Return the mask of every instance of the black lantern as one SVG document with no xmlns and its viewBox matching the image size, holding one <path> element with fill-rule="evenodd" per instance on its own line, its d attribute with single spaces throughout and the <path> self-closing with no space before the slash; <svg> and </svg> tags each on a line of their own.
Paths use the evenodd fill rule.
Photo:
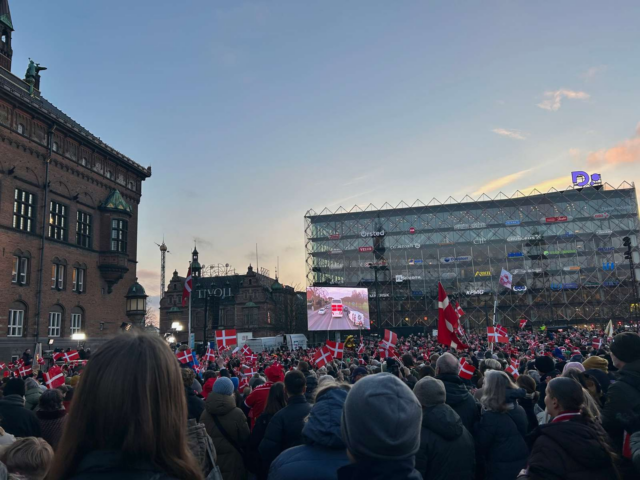
<svg viewBox="0 0 640 480">
<path fill-rule="evenodd" d="M 144 289 L 138 282 L 137 277 L 135 282 L 129 289 L 126 296 L 126 312 L 127 316 L 131 321 L 133 325 L 140 327 L 144 327 L 144 322 L 146 314 L 146 300 L 148 297 Z"/>
</svg>

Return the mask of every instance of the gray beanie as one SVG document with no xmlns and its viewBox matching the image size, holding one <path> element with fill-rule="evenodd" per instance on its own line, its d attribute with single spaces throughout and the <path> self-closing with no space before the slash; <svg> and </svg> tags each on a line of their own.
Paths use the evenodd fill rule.
<svg viewBox="0 0 640 480">
<path fill-rule="evenodd" d="M 341 429 L 343 439 L 348 449 L 357 460 L 369 458 L 387 460 L 397 460 L 411 457 L 418 451 L 420 444 L 420 432 L 422 420 L 422 410 L 420 404 L 414 394 L 403 382 L 393 375 L 385 373 L 367 376 L 360 380 L 351 388 L 343 409 Z"/>
<path fill-rule="evenodd" d="M 431 377 L 424 377 L 416 383 L 413 392 L 423 407 L 431 406 L 445 403 L 446 399 L 446 391 L 442 381 Z"/>
<path fill-rule="evenodd" d="M 234 384 L 229 378 L 225 377 L 220 377 L 215 381 L 212 392 L 224 395 L 232 395 L 234 392 Z"/>
</svg>

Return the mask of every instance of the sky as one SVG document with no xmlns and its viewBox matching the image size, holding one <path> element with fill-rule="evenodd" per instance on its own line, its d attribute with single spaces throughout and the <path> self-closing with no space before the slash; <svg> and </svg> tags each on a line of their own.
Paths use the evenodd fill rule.
<svg viewBox="0 0 640 480">
<path fill-rule="evenodd" d="M 136 0 L 103 2 L 82 0 L 10 0 L 15 31 L 13 71 L 22 75 L 30 57 L 49 68 L 42 76 L 43 95 L 90 131 L 143 166 L 152 165 L 153 176 L 145 182 L 139 211 L 138 276 L 156 304 L 159 294 L 160 255 L 155 243 L 164 239 L 171 253 L 167 257 L 167 282 L 175 268 L 184 276 L 196 240 L 202 264 L 230 263 L 241 274 L 253 262 L 257 242 L 260 266 L 274 273 L 279 260 L 281 282 L 305 287 L 304 218 L 306 211 L 399 203 L 473 197 L 569 187 L 573 169 L 602 174 L 603 180 L 616 187 L 623 181 L 635 182 L 640 171 L 640 1 L 618 0 L 615 4 L 592 0 L 541 1 L 489 0 L 481 1 L 356 0 L 352 1 Z"/>
</svg>

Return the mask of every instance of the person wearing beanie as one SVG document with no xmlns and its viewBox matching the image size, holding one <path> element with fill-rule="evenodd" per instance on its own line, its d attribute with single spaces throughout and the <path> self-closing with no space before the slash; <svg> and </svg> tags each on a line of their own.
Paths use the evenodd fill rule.
<svg viewBox="0 0 640 480">
<path fill-rule="evenodd" d="M 195 372 L 189 368 L 184 368 L 180 370 L 182 378 L 185 394 L 186 402 L 187 400 L 188 419 L 194 419 L 198 420 L 205 408 L 204 401 L 196 395 L 196 393 L 192 387 L 195 376 Z"/>
<path fill-rule="evenodd" d="M 351 383 L 352 384 L 354 384 L 359 380 L 365 377 L 368 373 L 365 367 L 358 367 L 353 370 L 350 377 Z"/>
<path fill-rule="evenodd" d="M 445 480 L 453 478 L 461 480 L 475 480 L 475 458 L 474 441 L 470 432 L 466 429 L 457 413 L 445 403 L 446 397 L 446 391 L 442 381 L 430 377 L 426 377 L 417 382 L 413 391 L 422 407 L 422 422 L 420 448 L 416 455 L 416 468 L 421 474 L 424 479 L 435 480 Z"/>
<path fill-rule="evenodd" d="M 305 361 L 301 361 L 298 365 L 298 369 L 305 375 L 306 383 L 307 386 L 305 394 L 308 402 L 313 403 L 315 392 L 318 387 L 318 382 L 316 374 L 310 369 L 309 363 Z"/>
<path fill-rule="evenodd" d="M 585 369 L 585 373 L 595 378 L 599 383 L 605 396 L 608 394 L 609 386 L 615 381 L 615 377 L 608 370 L 609 365 L 607 360 L 598 356 L 593 356 L 586 359 L 582 364 Z"/>
<path fill-rule="evenodd" d="M 615 336 L 610 344 L 611 356 L 614 365 L 618 370 L 616 375 L 617 381 L 609 386 L 608 390 L 607 401 L 602 413 L 602 426 L 609 435 L 612 445 L 618 454 L 622 456 L 619 468 L 623 479 L 632 478 L 637 478 L 637 472 L 632 476 L 634 470 L 630 460 L 623 455 L 623 444 L 626 437 L 625 430 L 618 416 L 636 408 L 640 407 L 640 335 L 630 332 L 624 332 Z"/>
<path fill-rule="evenodd" d="M 305 420 L 311 409 L 311 404 L 307 402 L 305 395 L 306 387 L 306 377 L 300 370 L 294 370 L 287 373 L 284 379 L 285 392 L 287 399 L 287 406 L 276 413 L 269 423 L 264 437 L 259 446 L 260 455 L 264 465 L 267 469 L 276 457 L 285 450 L 303 444 L 301 435 Z"/>
<path fill-rule="evenodd" d="M 4 395 L 0 400 L 0 426 L 8 433 L 16 437 L 28 437 L 32 436 L 37 437 L 41 437 L 41 428 L 35 413 L 25 408 L 25 384 L 23 380 L 19 378 L 11 378 L 4 387 Z"/>
<path fill-rule="evenodd" d="M 266 405 L 269 394 L 269 390 L 274 383 L 281 382 L 284 380 L 284 373 L 282 367 L 277 363 L 270 366 L 265 369 L 265 374 L 267 378 L 267 382 L 254 388 L 244 402 L 243 409 L 247 415 L 251 422 L 251 428 L 253 428 L 256 420 L 262 413 Z"/>
<path fill-rule="evenodd" d="M 411 390 L 398 378 L 391 374 L 383 373 L 367 376 L 356 383 L 350 390 L 343 409 L 341 427 L 342 436 L 352 463 L 338 470 L 338 480 L 366 479 L 371 480 L 418 480 L 422 478 L 420 474 L 415 468 L 415 456 L 420 448 L 420 432 L 422 417 L 422 409 L 418 400 Z"/>
<path fill-rule="evenodd" d="M 540 374 L 540 382 L 538 383 L 537 390 L 539 394 L 538 405 L 541 409 L 545 409 L 544 399 L 546 392 L 546 387 L 547 381 L 552 379 L 560 375 L 560 373 L 556 368 L 553 358 L 546 356 L 540 356 L 535 359 L 535 368 Z"/>
<path fill-rule="evenodd" d="M 245 480 L 247 476 L 243 455 L 237 449 L 245 449 L 248 443 L 250 432 L 244 413 L 236 405 L 234 395 L 234 385 L 229 377 L 220 377 L 216 381 L 205 403 L 205 410 L 200 418 L 200 422 L 204 423 L 206 429 L 214 444 L 217 455 L 217 463 L 225 480 Z"/>
<path fill-rule="evenodd" d="M 566 363 L 563 369 L 563 373 L 570 369 L 574 369 L 583 372 L 585 371 L 585 367 L 581 363 L 577 362 L 569 362 L 567 363 Z"/>
</svg>

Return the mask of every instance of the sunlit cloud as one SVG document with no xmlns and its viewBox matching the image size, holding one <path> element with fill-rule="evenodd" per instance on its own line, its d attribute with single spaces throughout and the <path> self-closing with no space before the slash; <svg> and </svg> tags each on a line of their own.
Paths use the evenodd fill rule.
<svg viewBox="0 0 640 480">
<path fill-rule="evenodd" d="M 523 177 L 523 176 L 532 171 L 532 169 L 527 169 L 492 180 L 478 188 L 472 195 L 480 195 L 483 193 L 489 193 L 497 191 L 503 187 L 512 183 Z"/>
<path fill-rule="evenodd" d="M 499 135 L 508 137 L 513 139 L 524 140 L 527 138 L 524 134 L 517 130 L 510 130 L 502 128 L 495 128 L 491 131 Z"/>
<path fill-rule="evenodd" d="M 590 152 L 587 156 L 587 162 L 591 165 L 610 165 L 634 163 L 640 162 L 640 122 L 636 128 L 636 135 L 629 139 L 623 141 L 611 148 Z"/>
<path fill-rule="evenodd" d="M 579 91 L 574 91 L 565 89 L 561 89 L 556 91 L 548 91 L 544 93 L 545 100 L 536 105 L 543 109 L 551 111 L 556 111 L 560 109 L 562 100 L 565 99 L 587 100 L 591 96 L 585 92 Z"/>
<path fill-rule="evenodd" d="M 541 192 L 545 193 L 552 188 L 555 188 L 559 190 L 563 190 L 568 188 L 570 182 L 567 175 L 563 175 L 565 176 L 555 178 L 550 180 L 546 180 L 519 190 L 523 193 L 527 194 L 536 189 Z"/>
</svg>

